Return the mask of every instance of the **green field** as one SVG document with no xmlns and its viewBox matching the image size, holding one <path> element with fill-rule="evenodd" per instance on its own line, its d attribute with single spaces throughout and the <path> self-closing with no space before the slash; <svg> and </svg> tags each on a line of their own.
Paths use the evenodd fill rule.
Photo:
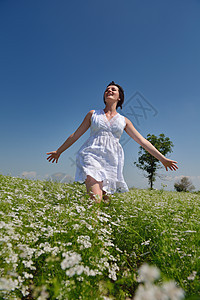
<svg viewBox="0 0 200 300">
<path fill-rule="evenodd" d="M 91 299 L 145 299 L 149 300 L 164 299 L 182 299 L 183 289 L 185 294 L 185 299 L 200 299 L 200 199 L 200 194 L 175 192 L 131 189 L 128 193 L 114 195 L 110 204 L 103 203 L 98 204 L 88 199 L 84 185 L 76 184 L 69 185 L 44 181 L 34 181 L 0 175 L 0 197 L 1 201 L 0 220 L 0 285 L 1 299 Z M 143 273 L 150 277 L 149 282 L 139 283 L 138 270 L 143 265 Z M 161 271 L 160 279 L 156 274 L 155 268 L 149 266 L 156 266 Z M 166 296 L 155 296 L 155 290 L 159 293 Z M 150 296 L 142 297 L 142 293 L 148 295 L 147 288 Z M 153 283 L 152 275 L 155 279 L 155 285 Z M 170 283 L 173 288 L 169 289 Z"/>
</svg>

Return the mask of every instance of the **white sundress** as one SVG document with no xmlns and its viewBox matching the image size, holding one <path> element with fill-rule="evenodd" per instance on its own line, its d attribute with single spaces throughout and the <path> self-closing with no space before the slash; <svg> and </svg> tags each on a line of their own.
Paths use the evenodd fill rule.
<svg viewBox="0 0 200 300">
<path fill-rule="evenodd" d="M 103 181 L 103 189 L 106 193 L 111 194 L 115 192 L 124 192 L 128 191 L 128 187 L 124 179 L 123 175 L 124 157 L 124 153 L 121 144 L 118 142 L 121 136 L 126 125 L 124 117 L 118 113 L 109 121 L 106 116 L 104 110 L 95 110 L 92 115 L 91 120 L 90 132 L 90 136 L 87 140 L 82 146 L 79 150 L 76 157 L 76 170 L 75 181 L 84 182 L 89 174 L 92 177 L 97 181 Z"/>
</svg>

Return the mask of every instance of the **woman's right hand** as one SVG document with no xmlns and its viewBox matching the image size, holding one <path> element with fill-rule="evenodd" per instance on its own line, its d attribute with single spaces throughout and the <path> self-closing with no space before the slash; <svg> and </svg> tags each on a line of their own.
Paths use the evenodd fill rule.
<svg viewBox="0 0 200 300">
<path fill-rule="evenodd" d="M 45 154 L 49 155 L 47 158 L 48 161 L 54 163 L 56 160 L 56 164 L 57 163 L 61 153 L 60 153 L 56 151 L 51 151 L 53 152 L 49 152 Z"/>
</svg>

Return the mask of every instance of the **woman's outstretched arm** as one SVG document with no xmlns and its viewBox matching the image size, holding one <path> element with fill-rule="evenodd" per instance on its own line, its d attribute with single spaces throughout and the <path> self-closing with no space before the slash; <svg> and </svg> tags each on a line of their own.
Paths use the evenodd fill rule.
<svg viewBox="0 0 200 300">
<path fill-rule="evenodd" d="M 56 151 L 52 151 L 45 154 L 49 155 L 47 158 L 48 161 L 53 163 L 55 162 L 57 163 L 60 156 L 62 152 L 63 152 L 67 149 L 74 143 L 87 131 L 90 126 L 91 122 L 91 117 L 94 111 L 95 110 L 91 110 L 85 117 L 83 121 L 76 131 L 70 135 L 67 139 Z"/>
<path fill-rule="evenodd" d="M 177 165 L 177 162 L 169 159 L 167 158 L 163 155 L 146 139 L 136 130 L 132 123 L 129 119 L 125 118 L 126 122 L 125 132 L 132 138 L 147 151 L 153 156 L 159 160 L 161 161 L 161 162 L 165 167 L 166 171 L 168 171 L 168 167 L 170 170 L 174 170 L 178 169 Z"/>
</svg>

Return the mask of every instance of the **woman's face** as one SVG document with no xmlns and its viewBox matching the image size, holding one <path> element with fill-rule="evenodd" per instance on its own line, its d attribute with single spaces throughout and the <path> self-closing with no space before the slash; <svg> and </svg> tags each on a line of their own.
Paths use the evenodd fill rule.
<svg viewBox="0 0 200 300">
<path fill-rule="evenodd" d="M 116 100 L 114 101 L 118 101 L 120 100 L 119 97 L 119 91 L 118 87 L 114 85 L 111 85 L 107 87 L 105 91 L 104 96 L 105 101 L 109 99 Z"/>
</svg>

